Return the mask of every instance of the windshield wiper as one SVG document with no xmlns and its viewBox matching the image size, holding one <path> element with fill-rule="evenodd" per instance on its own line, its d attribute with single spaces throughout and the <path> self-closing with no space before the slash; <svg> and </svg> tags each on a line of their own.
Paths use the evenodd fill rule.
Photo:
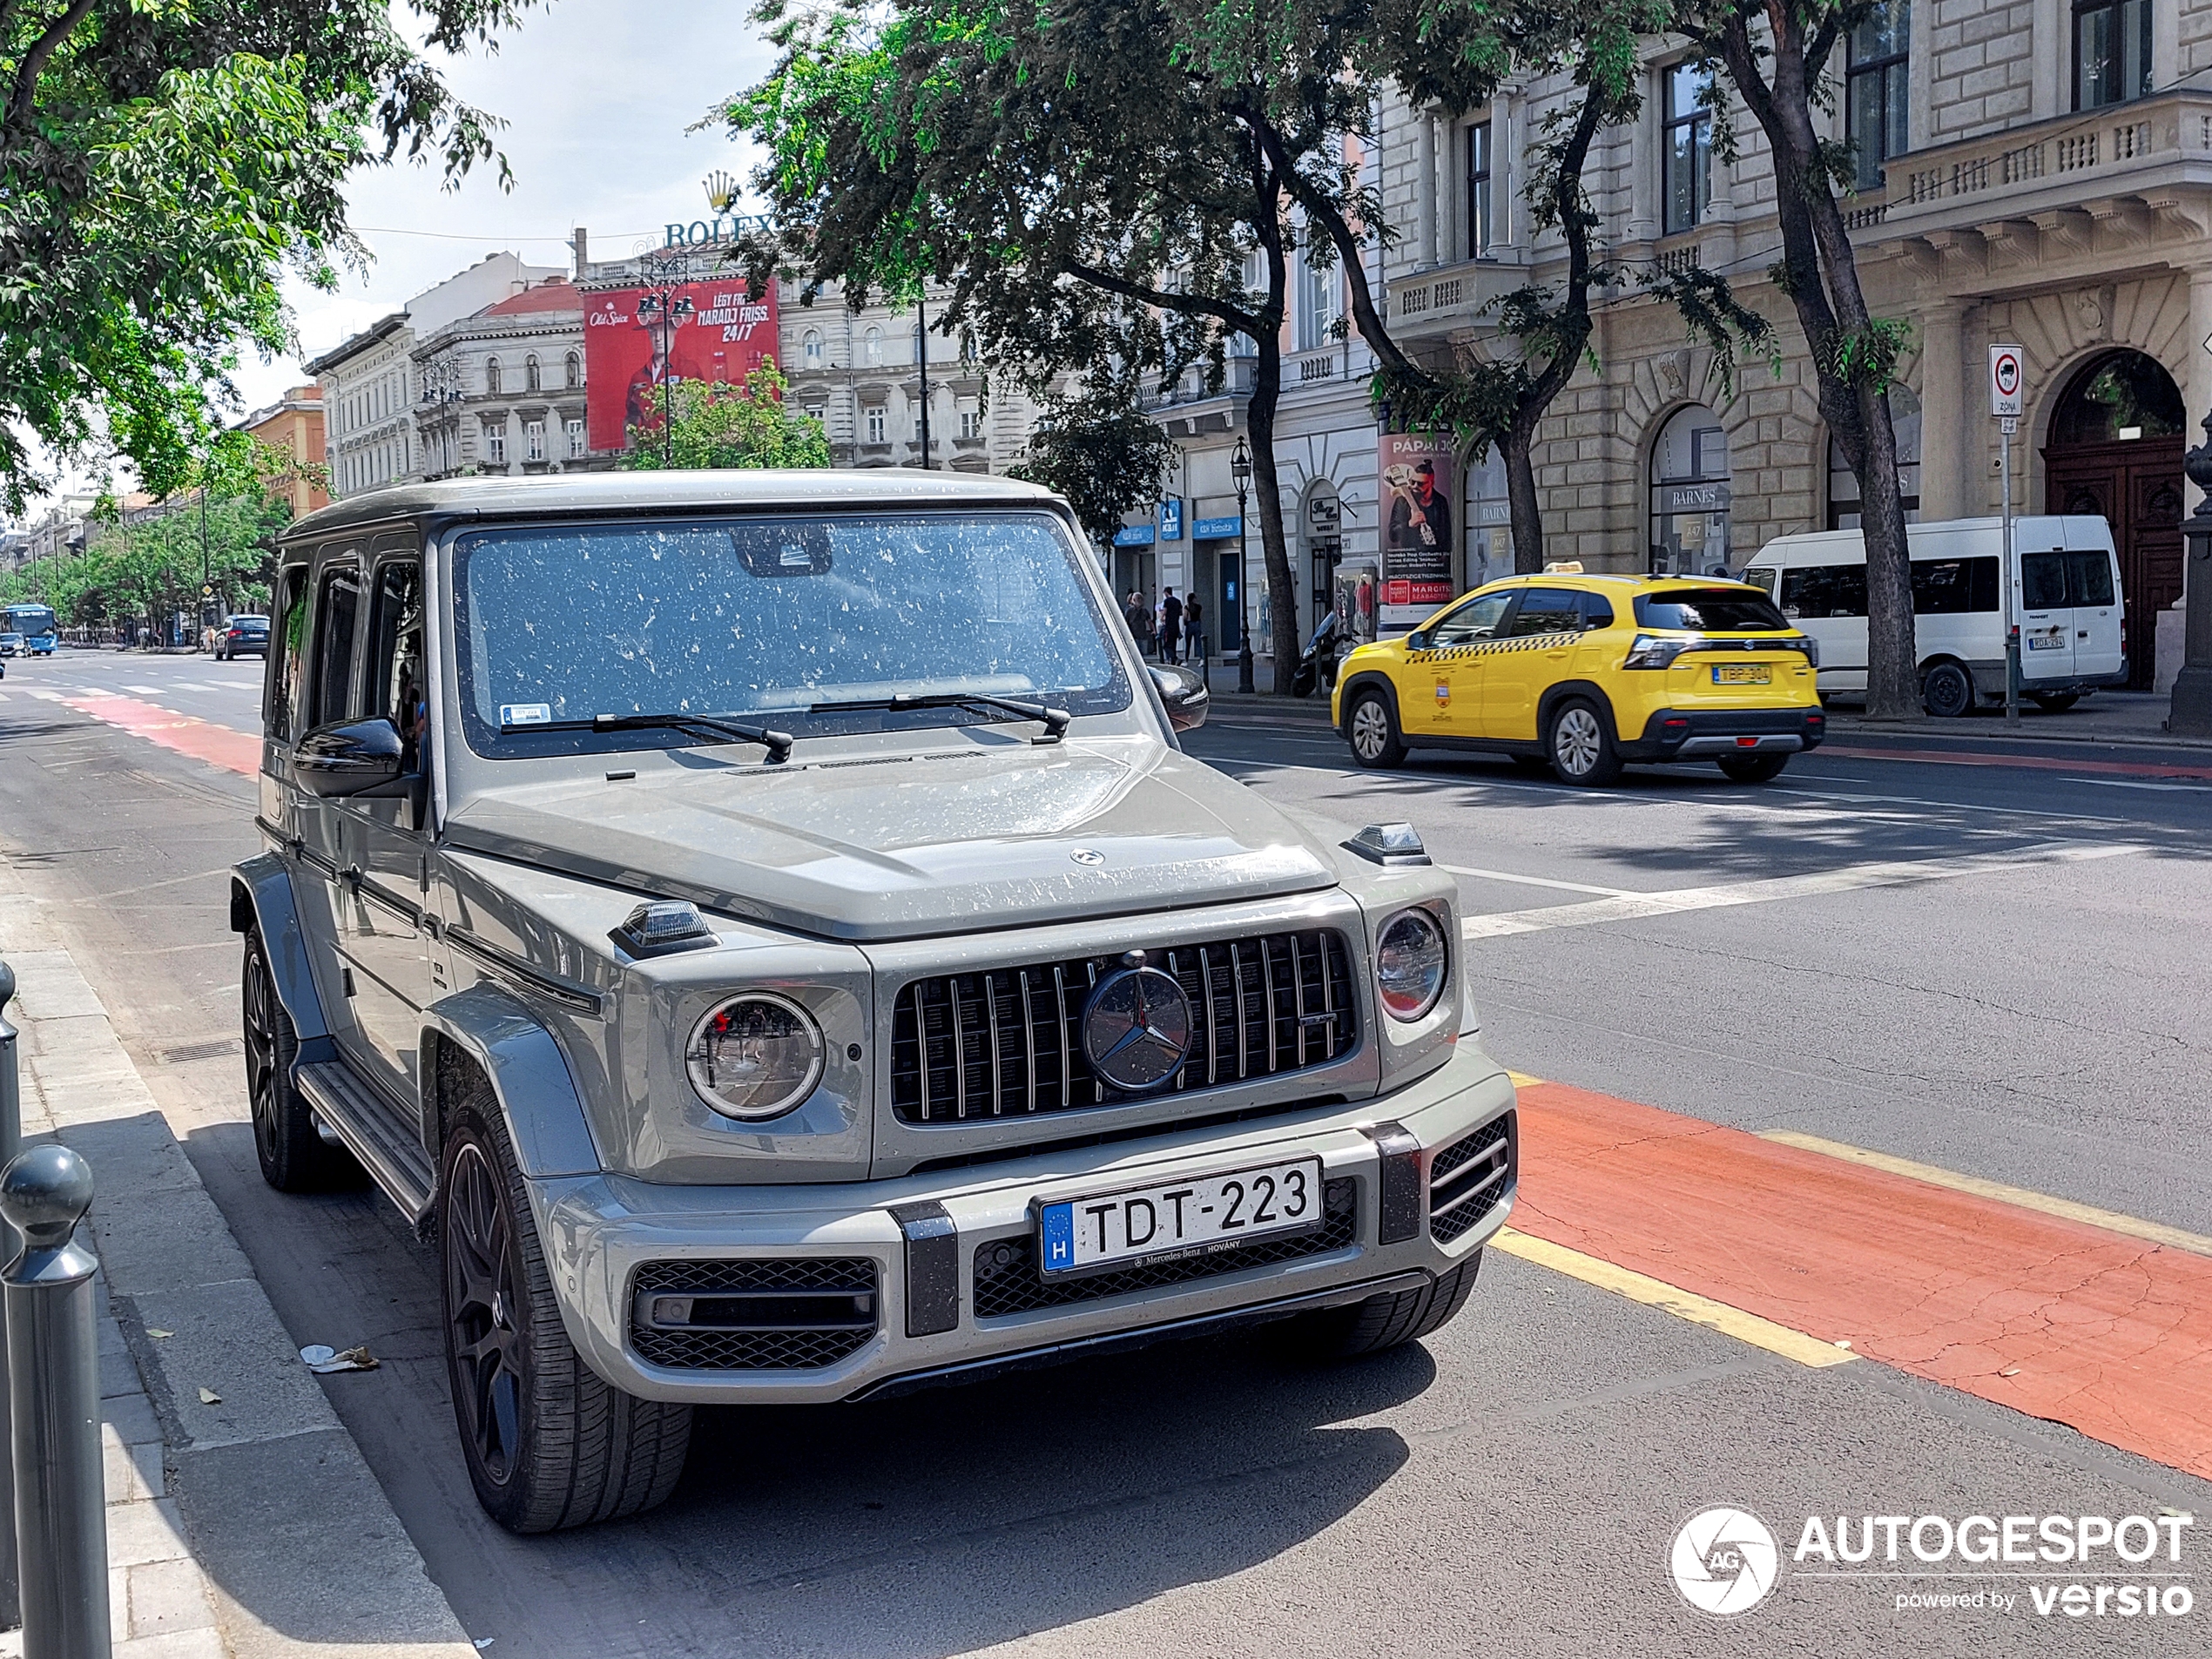
<svg viewBox="0 0 2212 1659">
<path fill-rule="evenodd" d="M 665 713 L 596 714 L 587 721 L 577 720 L 545 723 L 514 730 L 585 730 L 603 733 L 641 730 L 668 730 L 702 733 L 723 738 L 761 745 L 768 751 L 767 762 L 773 765 L 786 760 L 796 741 L 792 734 L 776 730 L 738 723 L 713 716 L 671 712 Z"/>
<path fill-rule="evenodd" d="M 1042 723 L 1047 731 L 1034 741 L 1040 743 L 1060 742 L 1074 717 L 1067 711 L 1039 704 L 979 692 L 948 692 L 926 695 L 895 695 L 887 698 L 863 699 L 813 704 L 805 711 L 811 713 L 853 711 L 873 709 L 899 710 L 975 706 L 997 709 L 1020 718 Z"/>
</svg>

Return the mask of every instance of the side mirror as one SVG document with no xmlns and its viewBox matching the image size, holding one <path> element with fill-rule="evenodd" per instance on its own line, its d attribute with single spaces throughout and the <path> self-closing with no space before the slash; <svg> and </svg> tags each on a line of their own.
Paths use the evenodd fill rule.
<svg viewBox="0 0 2212 1659">
<path fill-rule="evenodd" d="M 1150 664 L 1148 671 L 1164 705 L 1172 728 L 1178 732 L 1195 729 L 1204 725 L 1210 707 L 1210 692 L 1204 677 L 1190 670 L 1170 664 Z"/>
<path fill-rule="evenodd" d="M 401 772 L 402 745 L 400 733 L 391 720 L 379 718 L 319 727 L 300 738 L 293 755 L 293 774 L 306 789 L 322 798 L 341 798 L 355 795 L 399 779 Z"/>
<path fill-rule="evenodd" d="M 1429 649 L 1429 634 L 1425 631 L 1415 631 L 1406 637 L 1406 648 L 1417 651 Z"/>
</svg>

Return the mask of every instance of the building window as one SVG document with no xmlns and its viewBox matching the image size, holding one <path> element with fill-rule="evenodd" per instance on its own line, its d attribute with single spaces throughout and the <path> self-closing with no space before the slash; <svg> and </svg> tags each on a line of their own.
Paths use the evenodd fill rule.
<svg viewBox="0 0 2212 1659">
<path fill-rule="evenodd" d="M 1494 234 L 1491 123 L 1485 121 L 1467 128 L 1467 195 L 1468 218 L 1467 257 L 1474 260 L 1490 256 Z"/>
<path fill-rule="evenodd" d="M 582 361 L 579 354 L 572 350 L 567 353 L 564 361 L 564 376 L 565 385 L 568 389 L 577 389 L 582 383 Z"/>
<path fill-rule="evenodd" d="M 1320 350 L 1332 342 L 1332 331 L 1339 314 L 1338 273 L 1332 265 L 1325 268 L 1316 265 L 1309 253 L 1302 251 L 1298 257 L 1297 299 L 1298 349 L 1303 351 Z"/>
<path fill-rule="evenodd" d="M 1674 233 L 1695 228 L 1710 205 L 1711 186 L 1711 112 L 1703 101 L 1712 84 L 1710 72 L 1690 61 L 1663 70 L 1664 111 L 1662 152 L 1663 233 Z"/>
<path fill-rule="evenodd" d="M 1919 400 L 1909 387 L 1893 383 L 1887 395 L 1896 442 L 1898 485 L 1908 523 L 1919 522 L 1922 418 Z M 1828 442 L 1830 486 L 1827 523 L 1830 529 L 1856 529 L 1861 525 L 1861 501 L 1858 479 L 1851 471 L 1839 443 L 1831 436 Z"/>
<path fill-rule="evenodd" d="M 487 359 L 485 372 L 487 393 L 498 395 L 502 390 L 502 373 L 500 361 L 496 357 Z"/>
<path fill-rule="evenodd" d="M 1652 455 L 1650 570 L 1658 574 L 1709 576 L 1726 570 L 1730 563 L 1730 462 L 1727 436 L 1711 409 L 1694 405 L 1676 412 L 1662 427 Z"/>
<path fill-rule="evenodd" d="M 525 460 L 531 462 L 541 462 L 545 459 L 544 423 L 541 421 L 528 421 L 524 427 L 525 448 Z"/>
<path fill-rule="evenodd" d="M 1904 153 L 1908 147 L 1910 0 L 1885 0 L 1857 25 L 1850 37 L 1847 99 L 1849 134 L 1855 145 L 1856 185 L 1861 191 L 1879 188 L 1884 181 L 1884 163 Z"/>
<path fill-rule="evenodd" d="M 528 392 L 536 393 L 542 389 L 541 368 L 539 360 L 534 353 L 526 356 L 524 368 L 525 388 Z"/>
<path fill-rule="evenodd" d="M 2146 96 L 2152 89 L 2152 0 L 2074 0 L 2074 108 L 2083 111 Z"/>
<path fill-rule="evenodd" d="M 872 327 L 867 330 L 864 339 L 864 362 L 867 367 L 880 367 L 882 363 L 882 334 L 880 328 Z"/>
<path fill-rule="evenodd" d="M 584 421 L 580 419 L 572 418 L 566 421 L 565 427 L 568 455 L 571 458 L 582 457 L 586 452 Z"/>
<path fill-rule="evenodd" d="M 822 337 L 819 331 L 809 329 L 805 335 L 803 341 L 803 366 L 809 369 L 820 368 L 822 362 Z"/>
<path fill-rule="evenodd" d="M 488 462 L 495 465 L 504 465 L 506 461 L 506 434 L 504 425 L 489 426 L 485 428 Z"/>
<path fill-rule="evenodd" d="M 974 440 L 982 436 L 981 412 L 974 408 L 963 408 L 959 412 L 960 418 L 959 435 L 962 440 Z"/>
<path fill-rule="evenodd" d="M 883 405 L 869 405 L 865 413 L 866 442 L 872 444 L 880 444 L 886 442 L 886 411 Z"/>
</svg>

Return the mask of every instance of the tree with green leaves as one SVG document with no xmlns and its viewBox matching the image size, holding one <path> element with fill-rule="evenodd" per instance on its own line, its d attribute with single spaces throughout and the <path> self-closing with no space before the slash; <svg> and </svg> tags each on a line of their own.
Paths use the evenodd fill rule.
<svg viewBox="0 0 2212 1659">
<path fill-rule="evenodd" d="M 1843 208 L 1857 175 L 1852 143 L 1822 136 L 1850 30 L 1880 10 L 1868 0 L 1676 0 L 1672 27 L 1692 40 L 1708 64 L 1721 68 L 1769 141 L 1783 253 L 1768 275 L 1793 307 L 1809 347 L 1820 415 L 1858 483 L 1867 567 L 1868 661 L 1867 712 L 1875 718 L 1908 718 L 1921 710 L 1908 546 L 1888 392 L 1912 334 L 1905 320 L 1876 315 L 1865 300 Z M 1735 150 L 1725 105 L 1716 105 L 1716 158 L 1732 158 Z"/>
<path fill-rule="evenodd" d="M 401 155 L 441 165 L 449 179 L 495 157 L 492 119 L 455 97 L 428 54 L 493 44 L 532 0 L 408 0 L 422 48 L 409 41 L 385 0 L 0 0 L 0 496 L 13 511 L 44 485 L 34 444 L 68 462 L 122 455 L 154 494 L 185 489 L 233 392 L 229 376 L 242 347 L 277 355 L 293 344 L 278 283 L 287 267 L 324 287 L 335 286 L 334 263 L 362 257 L 348 230 L 342 183 L 358 165 Z"/>
<path fill-rule="evenodd" d="M 833 459 L 822 423 L 812 415 L 795 412 L 785 402 L 789 382 L 771 361 L 749 373 L 743 385 L 678 379 L 650 388 L 645 421 L 631 428 L 631 445 L 617 462 L 624 469 L 810 469 L 830 467 Z"/>
<path fill-rule="evenodd" d="M 1067 500 L 1087 533 L 1100 545 L 1110 543 L 1127 511 L 1152 503 L 1157 497 L 1175 456 L 1175 445 L 1145 407 L 1140 388 L 1125 381 L 1046 395 L 1029 437 L 1028 460 L 1008 469 L 1011 475 L 1049 488 Z"/>
</svg>

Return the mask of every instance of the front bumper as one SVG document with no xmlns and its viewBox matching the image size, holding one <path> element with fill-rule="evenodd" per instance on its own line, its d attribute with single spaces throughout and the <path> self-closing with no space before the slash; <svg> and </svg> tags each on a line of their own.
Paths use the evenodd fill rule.
<svg viewBox="0 0 2212 1659">
<path fill-rule="evenodd" d="M 1660 710 L 1651 713 L 1641 735 L 1617 745 L 1624 759 L 1650 761 L 1713 759 L 1727 754 L 1786 753 L 1813 750 L 1825 738 L 1825 715 L 1817 705 L 1766 709 Z"/>
<path fill-rule="evenodd" d="M 1299 1309 L 1332 1305 L 1418 1284 L 1477 1251 L 1504 1222 L 1518 1179 L 1511 1080 L 1472 1040 L 1434 1073 L 1386 1097 L 1305 1113 L 880 1182 L 743 1188 L 675 1187 L 604 1176 L 529 1182 L 535 1218 L 570 1339 L 597 1374 L 638 1397 L 696 1403 L 825 1403 Z M 994 1312 L 1005 1297 L 989 1292 L 979 1311 L 978 1254 L 989 1246 L 992 1262 L 1027 1250 L 1035 1232 L 1031 1204 L 1232 1170 L 1298 1152 L 1319 1156 L 1325 1187 L 1348 1182 L 1352 1210 L 1303 1253 L 1168 1283 L 1020 1312 Z M 639 1285 L 676 1285 L 683 1271 L 774 1264 L 873 1271 L 872 1327 L 807 1346 L 806 1363 L 745 1368 L 678 1367 L 640 1357 L 638 1337 L 661 1305 Z M 1427 1193 L 1433 1159 L 1501 1121 L 1509 1157 L 1494 1200 L 1475 1224 L 1440 1244 L 1427 1224 Z M 825 1297 L 808 1291 L 766 1291 L 759 1297 L 786 1296 L 818 1312 Z"/>
</svg>

